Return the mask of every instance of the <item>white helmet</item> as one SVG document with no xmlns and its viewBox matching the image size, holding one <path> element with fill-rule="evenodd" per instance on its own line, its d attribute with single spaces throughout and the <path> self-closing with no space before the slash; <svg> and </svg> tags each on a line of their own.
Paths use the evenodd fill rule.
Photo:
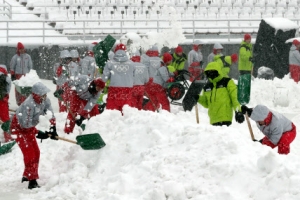
<svg viewBox="0 0 300 200">
<path fill-rule="evenodd" d="M 79 54 L 77 50 L 75 49 L 74 49 L 70 51 L 71 57 L 74 58 L 78 58 L 79 56 Z"/>
<path fill-rule="evenodd" d="M 205 43 L 203 41 L 199 40 L 195 40 L 193 44 L 196 45 L 203 45 Z"/>
<path fill-rule="evenodd" d="M 68 50 L 64 50 L 60 52 L 60 58 L 65 58 L 72 57 L 69 51 Z"/>
<path fill-rule="evenodd" d="M 216 49 L 223 49 L 223 46 L 219 43 L 215 43 L 213 48 Z"/>
</svg>

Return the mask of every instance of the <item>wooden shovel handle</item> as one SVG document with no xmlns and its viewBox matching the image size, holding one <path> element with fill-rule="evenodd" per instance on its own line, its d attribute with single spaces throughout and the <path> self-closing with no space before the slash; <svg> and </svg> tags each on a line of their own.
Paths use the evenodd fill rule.
<svg viewBox="0 0 300 200">
<path fill-rule="evenodd" d="M 253 132 L 249 119 L 247 112 L 246 115 L 245 113 L 247 123 L 251 137 L 252 140 L 254 141 L 255 140 Z"/>
<path fill-rule="evenodd" d="M 199 124 L 199 120 L 198 109 L 197 102 L 195 105 L 196 119 L 197 124 Z"/>
<path fill-rule="evenodd" d="M 68 142 L 75 144 L 77 144 L 77 142 L 75 141 L 64 138 L 57 136 L 56 135 L 56 139 L 62 140 Z M 48 134 L 49 137 L 51 137 L 51 134 Z"/>
</svg>

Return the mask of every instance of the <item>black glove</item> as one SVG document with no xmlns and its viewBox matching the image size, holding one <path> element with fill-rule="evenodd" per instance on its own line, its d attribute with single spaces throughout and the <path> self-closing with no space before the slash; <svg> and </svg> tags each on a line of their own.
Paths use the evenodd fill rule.
<svg viewBox="0 0 300 200">
<path fill-rule="evenodd" d="M 198 103 L 199 95 L 199 94 L 195 94 L 197 95 L 193 95 L 193 97 Z"/>
<path fill-rule="evenodd" d="M 58 136 L 56 129 L 56 126 L 52 126 L 51 125 L 50 130 L 49 132 L 46 132 L 46 134 L 50 134 L 51 135 L 50 138 L 54 140 L 59 140 L 55 137 Z"/>
<path fill-rule="evenodd" d="M 37 133 L 36 138 L 38 138 L 42 140 L 45 139 L 49 138 L 49 135 L 48 134 L 41 131 L 38 131 L 38 135 Z"/>
<path fill-rule="evenodd" d="M 251 57 L 249 57 L 249 61 L 252 62 L 253 62 L 253 58 Z"/>
<path fill-rule="evenodd" d="M 11 75 L 11 80 L 14 81 L 16 80 L 16 76 L 15 75 Z"/>
<path fill-rule="evenodd" d="M 53 84 L 57 85 L 55 84 L 57 84 L 56 79 L 54 76 L 52 80 Z"/>
<path fill-rule="evenodd" d="M 243 114 L 244 114 L 248 113 L 246 114 L 250 117 L 252 113 L 252 110 L 254 109 L 250 108 L 246 107 L 248 106 L 242 105 L 241 108 Z"/>
<path fill-rule="evenodd" d="M 235 120 L 239 123 L 243 123 L 245 119 L 245 118 L 242 112 L 235 112 Z"/>
<path fill-rule="evenodd" d="M 78 126 L 82 126 L 81 125 L 83 121 L 84 120 L 86 119 L 82 116 L 80 116 L 80 119 L 76 119 L 75 122 Z"/>
<path fill-rule="evenodd" d="M 102 103 L 104 104 L 98 105 L 98 109 L 100 114 L 105 110 L 106 104 L 107 103 Z"/>
</svg>

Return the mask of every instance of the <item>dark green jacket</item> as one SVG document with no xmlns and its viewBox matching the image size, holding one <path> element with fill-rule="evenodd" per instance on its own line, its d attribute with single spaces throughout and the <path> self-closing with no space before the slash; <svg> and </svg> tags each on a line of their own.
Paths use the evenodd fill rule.
<svg viewBox="0 0 300 200">
<path fill-rule="evenodd" d="M 173 60 L 171 65 L 174 67 L 175 67 L 176 70 L 183 70 L 185 65 L 186 60 L 187 62 L 187 58 L 186 54 L 182 53 L 182 56 L 180 57 L 175 53 L 173 53 L 172 56 L 173 56 Z"/>
<path fill-rule="evenodd" d="M 231 121 L 233 116 L 233 111 L 241 111 L 240 105 L 237 99 L 237 87 L 233 81 L 233 80 L 229 78 L 223 77 L 221 67 L 217 62 L 211 62 L 206 67 L 205 71 L 210 70 L 217 70 L 220 75 L 213 80 L 209 79 L 208 83 L 204 86 L 202 95 L 200 95 L 198 101 L 203 107 L 208 108 L 208 114 L 210 118 L 210 125 L 218 122 Z"/>
</svg>

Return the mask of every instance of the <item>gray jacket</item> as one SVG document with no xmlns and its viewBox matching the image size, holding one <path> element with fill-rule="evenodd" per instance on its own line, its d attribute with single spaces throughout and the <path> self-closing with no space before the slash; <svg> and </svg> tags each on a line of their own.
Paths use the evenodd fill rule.
<svg viewBox="0 0 300 200">
<path fill-rule="evenodd" d="M 11 60 L 10 65 L 10 70 L 14 72 L 16 74 L 25 74 L 29 73 L 32 68 L 33 70 L 33 67 L 32 60 L 30 55 L 26 53 L 22 54 L 20 54 L 20 56 L 17 54 L 14 55 Z"/>
<path fill-rule="evenodd" d="M 97 70 L 98 68 L 96 64 L 95 59 L 94 57 L 87 56 L 85 57 L 84 58 L 80 60 L 80 72 L 78 72 L 82 75 L 87 75 L 93 78 L 101 77 L 100 76 L 100 74 L 98 70 Z"/>
<path fill-rule="evenodd" d="M 296 65 L 300 67 L 300 54 L 299 49 L 298 51 L 295 45 L 292 45 L 290 49 L 289 56 L 289 64 L 292 65 Z"/>
<path fill-rule="evenodd" d="M 149 80 L 149 75 L 147 67 L 143 64 L 138 62 L 133 62 L 133 64 L 135 67 L 134 81 L 134 85 L 145 85 Z"/>
<path fill-rule="evenodd" d="M 34 100 L 32 94 L 18 107 L 16 111 L 16 115 L 19 123 L 22 128 L 28 128 L 35 127 L 39 122 L 39 116 L 41 115 L 45 115 L 48 109 L 52 114 L 52 118 L 55 118 L 49 97 L 40 104 L 37 104 Z M 38 82 L 33 85 L 32 89 L 32 93 L 34 93 L 40 96 L 41 96 L 51 91 L 45 85 L 40 82 Z"/>
<path fill-rule="evenodd" d="M 269 110 L 266 106 L 260 105 L 256 105 L 258 106 L 254 107 L 251 115 L 250 118 L 255 121 L 264 121 L 268 115 L 269 112 L 273 113 L 272 114 L 272 119 L 270 124 L 268 125 L 264 125 L 260 126 L 257 122 L 258 129 L 259 128 L 266 137 L 276 146 L 282 136 L 283 133 L 292 129 L 292 122 L 284 116 L 281 114 L 274 111 Z"/>
<path fill-rule="evenodd" d="M 196 51 L 195 50 L 191 50 L 188 55 L 188 66 L 189 66 L 194 62 L 199 62 L 203 60 L 203 56 L 201 51 L 200 50 Z"/>
<path fill-rule="evenodd" d="M 165 66 L 161 66 L 156 72 L 155 76 L 153 78 L 153 82 L 158 84 L 165 88 L 167 88 L 167 84 L 166 82 L 170 77 L 170 75 L 167 67 Z"/>
<path fill-rule="evenodd" d="M 134 75 L 135 71 L 135 67 L 132 61 L 127 58 L 126 52 L 122 50 L 118 50 L 115 54 L 113 59 L 112 61 L 108 61 L 105 66 L 103 72 L 102 79 L 105 83 L 108 80 L 110 80 L 110 87 L 133 87 Z"/>
<path fill-rule="evenodd" d="M 63 70 L 66 72 L 63 72 L 60 76 L 56 78 L 56 84 L 59 86 L 61 86 L 69 80 L 70 78 L 73 79 L 78 76 L 78 65 L 74 62 L 72 61 L 68 64 L 63 66 Z M 54 67 L 56 68 L 55 75 L 57 70 L 57 69 L 59 66 L 57 67 L 56 63 Z"/>
<path fill-rule="evenodd" d="M 7 84 L 6 89 L 6 93 L 9 94 L 11 89 L 11 78 L 8 76 L 6 76 L 6 80 Z M 6 72 L 7 70 L 7 69 L 5 65 L 0 65 L 0 68 L 3 68 Z M 3 74 L 4 74 L 4 73 L 0 71 L 0 75 Z"/>
<path fill-rule="evenodd" d="M 79 75 L 74 79 L 69 81 L 68 84 L 69 85 L 71 89 L 76 90 L 77 93 L 80 98 L 84 100 L 87 100 L 87 104 L 85 105 L 84 110 L 89 111 L 91 111 L 93 107 L 97 104 L 97 100 L 99 99 L 101 92 L 98 92 L 97 95 L 92 95 L 88 90 L 88 88 L 90 84 L 93 79 L 91 78 L 87 75 Z"/>
</svg>

